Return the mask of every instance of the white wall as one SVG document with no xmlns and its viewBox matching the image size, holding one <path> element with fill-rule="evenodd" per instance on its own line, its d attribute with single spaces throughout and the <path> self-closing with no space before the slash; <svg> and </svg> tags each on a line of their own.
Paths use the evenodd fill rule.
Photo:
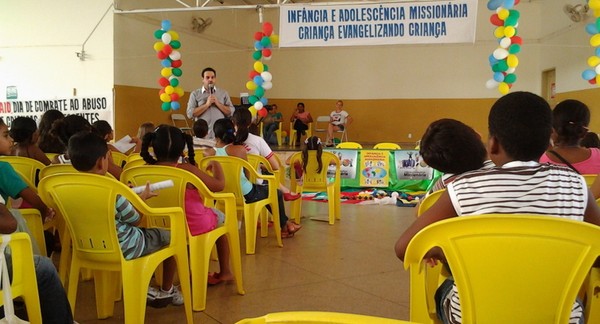
<svg viewBox="0 0 600 324">
<path fill-rule="evenodd" d="M 111 93 L 114 85 L 113 32 L 113 20 L 112 9 L 105 17 L 85 45 L 85 50 L 89 57 L 81 62 L 75 52 L 81 52 L 83 44 L 112 2 L 108 0 L 59 0 L 47 1 L 25 0 L 16 1 L 0 0 L 0 101 L 6 100 L 6 86 L 17 86 L 19 99 L 43 99 L 66 98 L 73 96 L 73 89 L 77 89 L 77 96 L 90 96 Z"/>
</svg>

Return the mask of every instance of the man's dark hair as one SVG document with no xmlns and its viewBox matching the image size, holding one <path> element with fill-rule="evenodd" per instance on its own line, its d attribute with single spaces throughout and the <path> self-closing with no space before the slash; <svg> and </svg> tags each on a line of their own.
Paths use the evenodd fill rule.
<svg viewBox="0 0 600 324">
<path fill-rule="evenodd" d="M 194 122 L 193 127 L 193 132 L 196 137 L 200 138 L 204 138 L 208 133 L 208 123 L 203 119 L 199 118 Z"/>
<path fill-rule="evenodd" d="M 497 100 L 491 108 L 488 119 L 489 134 L 496 139 L 510 158 L 517 161 L 538 161 L 541 155 L 545 152 L 549 145 L 550 136 L 552 129 L 552 113 L 549 104 L 541 97 L 529 92 L 515 92 L 504 96 Z"/>
<path fill-rule="evenodd" d="M 552 125 L 557 135 L 556 142 L 565 145 L 578 145 L 580 140 L 584 137 L 587 132 L 590 121 L 590 110 L 584 103 L 577 100 L 565 100 L 557 104 L 552 113 Z"/>
<path fill-rule="evenodd" d="M 459 174 L 469 171 L 478 169 L 482 167 L 487 155 L 486 149 L 481 140 L 480 135 L 467 125 L 457 120 L 451 119 L 442 119 L 431 123 L 422 137 L 419 152 L 424 161 L 430 166 L 435 169 L 445 173 Z"/>
<path fill-rule="evenodd" d="M 305 107 L 305 106 L 303 102 L 299 102 L 297 105 L 297 107 L 300 106 Z"/>
<path fill-rule="evenodd" d="M 97 120 L 91 125 L 94 132 L 101 137 L 104 138 L 113 132 L 113 130 L 109 123 L 105 120 Z"/>
<path fill-rule="evenodd" d="M 204 79 L 204 74 L 209 71 L 214 73 L 214 74 L 216 78 L 217 74 L 215 70 L 211 67 L 207 67 L 203 69 L 201 75 Z"/>
<path fill-rule="evenodd" d="M 70 137 L 68 144 L 68 148 L 67 153 L 74 168 L 84 172 L 92 170 L 96 164 L 98 160 L 106 155 L 108 151 L 108 147 L 106 141 L 95 133 L 87 131 L 82 131 Z"/>
</svg>

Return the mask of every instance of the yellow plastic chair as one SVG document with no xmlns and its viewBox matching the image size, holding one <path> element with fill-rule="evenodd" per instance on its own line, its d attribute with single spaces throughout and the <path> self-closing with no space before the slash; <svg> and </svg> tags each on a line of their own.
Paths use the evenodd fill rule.
<svg viewBox="0 0 600 324">
<path fill-rule="evenodd" d="M 103 318 L 112 316 L 115 298 L 115 282 L 122 280 L 122 287 L 125 324 L 144 323 L 146 298 L 148 286 L 155 269 L 168 257 L 175 257 L 182 292 L 187 323 L 192 323 L 191 295 L 185 224 L 185 218 L 181 207 L 161 208 L 152 208 L 146 205 L 138 195 L 122 183 L 104 176 L 86 173 L 60 174 L 45 177 L 40 181 L 39 188 L 40 195 L 46 204 L 60 211 L 65 220 L 69 232 L 72 238 L 73 248 L 68 284 L 68 297 L 73 311 L 75 310 L 79 275 L 81 268 L 93 269 L 96 289 L 96 301 L 98 317 Z M 125 197 L 143 216 L 148 226 L 169 228 L 171 233 L 171 243 L 160 250 L 145 256 L 131 260 L 124 259 L 115 228 L 115 206 L 117 194 Z"/>
<path fill-rule="evenodd" d="M 130 182 L 135 186 L 145 185 L 148 180 L 152 183 L 171 179 L 174 183 L 174 187 L 161 189 L 158 191 L 159 195 L 146 201 L 150 207 L 170 207 L 177 206 L 182 207 L 185 214 L 185 198 L 186 186 L 189 182 L 197 188 L 207 207 L 214 207 L 216 200 L 224 204 L 225 221 L 224 225 L 204 234 L 193 236 L 187 231 L 188 236 L 189 252 L 191 256 L 190 261 L 192 284 L 192 307 L 194 311 L 203 311 L 206 307 L 206 293 L 211 250 L 219 237 L 226 235 L 229 243 L 231 263 L 236 280 L 237 290 L 240 295 L 245 295 L 243 286 L 240 245 L 234 194 L 228 193 L 212 193 L 200 179 L 193 174 L 185 170 L 167 166 L 149 165 L 126 169 L 121 176 L 121 182 L 126 183 Z"/>
<path fill-rule="evenodd" d="M 344 313 L 312 311 L 291 311 L 289 312 L 282 312 L 266 314 L 266 315 L 254 318 L 249 318 L 238 321 L 236 324 L 272 324 L 283 323 L 312 324 L 324 323 L 333 324 L 410 324 L 411 322 L 386 318 L 364 315 Z"/>
<path fill-rule="evenodd" d="M 385 142 L 380 142 L 382 143 L 378 143 L 372 148 L 376 149 L 389 150 L 400 150 L 401 148 L 401 146 L 395 143 Z"/>
<path fill-rule="evenodd" d="M 124 165 L 123 170 L 126 170 L 134 167 L 146 165 L 146 162 L 142 159 L 134 159 L 129 161 Z"/>
<path fill-rule="evenodd" d="M 231 156 L 207 156 L 198 162 L 201 169 L 206 169 L 209 162 L 214 161 L 218 162 L 223 169 L 225 176 L 225 187 L 223 192 L 235 194 L 236 199 L 236 203 L 238 214 L 242 213 L 244 219 L 246 243 L 246 254 L 254 254 L 256 243 L 256 231 L 259 215 L 261 215 L 261 224 L 267 224 L 266 213 L 261 214 L 262 209 L 270 204 L 272 210 L 275 234 L 278 246 L 282 247 L 281 230 L 279 219 L 279 211 L 277 191 L 278 185 L 277 178 L 273 175 L 259 175 L 249 162 L 239 158 Z M 251 203 L 246 203 L 243 196 L 240 184 L 241 174 L 242 170 L 247 170 L 249 175 L 249 179 L 261 179 L 268 184 L 269 193 L 268 198 Z M 261 237 L 267 237 L 268 227 L 261 225 Z"/>
<path fill-rule="evenodd" d="M 429 324 L 433 321 L 427 310 L 426 296 L 436 292 L 427 290 L 423 258 L 432 247 L 440 247 L 444 253 L 458 288 L 463 323 L 568 323 L 572 307 L 582 283 L 600 253 L 600 227 L 586 223 L 542 215 L 493 214 L 487 215 L 457 217 L 432 224 L 416 234 L 408 245 L 404 262 L 405 268 L 410 270 L 410 320 Z"/>
<path fill-rule="evenodd" d="M 122 168 L 123 168 L 126 163 L 128 159 L 128 155 L 125 154 L 120 152 L 115 151 L 111 151 L 111 155 L 114 163 L 118 166 Z"/>
<path fill-rule="evenodd" d="M 27 224 L 27 226 L 32 236 L 40 250 L 41 254 L 45 256 L 46 254 L 46 245 L 44 233 L 44 230 L 48 229 L 52 227 L 51 225 L 45 225 L 43 222 L 42 217 L 38 209 L 32 208 L 25 208 L 17 210 L 20 212 Z"/>
<path fill-rule="evenodd" d="M 39 172 L 46 166 L 41 162 L 32 158 L 17 156 L 0 156 L 0 161 L 4 161 L 10 163 L 11 165 L 18 173 L 32 184 L 35 185 L 31 188 L 35 188 L 40 178 Z"/>
<path fill-rule="evenodd" d="M 290 146 L 295 146 L 296 142 L 296 136 L 297 131 L 293 128 L 294 124 L 294 122 L 290 122 L 289 143 Z M 312 122 L 308 124 L 308 129 L 304 132 L 306 132 L 306 138 L 308 138 L 312 136 L 313 132 L 312 127 L 313 129 L 313 124 Z"/>
<path fill-rule="evenodd" d="M 585 174 L 581 175 L 583 176 L 585 180 L 588 187 L 589 187 L 593 184 L 597 177 L 597 174 Z"/>
<path fill-rule="evenodd" d="M 45 154 L 51 162 L 52 161 L 53 161 L 55 157 L 59 155 L 58 153 L 45 153 Z"/>
<path fill-rule="evenodd" d="M 8 244 L 11 250 L 12 262 L 12 269 L 11 292 L 13 299 L 20 296 L 25 301 L 29 323 L 36 324 L 41 324 L 42 320 L 41 313 L 33 255 L 32 251 L 31 242 L 28 234 L 24 233 L 12 233 L 14 234 L 0 236 L 0 240 L 2 244 Z M 0 306 L 5 305 L 5 301 L 3 297 L 0 300 Z M 0 289 L 0 296 L 4 292 Z"/>
<path fill-rule="evenodd" d="M 247 154 L 248 162 L 252 165 L 254 169 L 258 171 L 261 169 L 261 165 L 264 166 L 267 171 L 268 172 L 276 176 L 278 182 L 282 184 L 282 179 L 283 175 L 282 170 L 282 164 L 278 170 L 274 170 L 271 165 L 269 161 L 264 157 L 259 155 L 253 154 Z M 248 179 L 252 182 L 256 182 L 256 179 Z"/>
<path fill-rule="evenodd" d="M 417 216 L 421 215 L 433 205 L 446 190 L 447 189 L 441 189 L 443 190 L 438 190 L 431 193 L 421 200 L 418 207 Z"/>
<path fill-rule="evenodd" d="M 282 121 L 278 122 L 278 129 L 273 132 L 275 133 L 277 140 L 278 146 L 281 146 L 282 144 Z M 260 124 L 259 122 L 260 133 L 260 137 L 264 138 L 264 124 L 262 121 Z"/>
<path fill-rule="evenodd" d="M 354 142 L 343 142 L 336 145 L 336 148 L 343 149 L 361 149 L 363 148 L 361 144 Z"/>
<path fill-rule="evenodd" d="M 320 173 L 316 172 L 318 166 L 316 156 L 317 152 L 314 150 L 308 150 L 308 163 L 302 179 L 297 179 L 293 167 L 290 173 L 290 188 L 293 192 L 300 193 L 308 191 L 326 191 L 328 199 L 328 216 L 329 224 L 333 225 L 336 219 L 341 220 L 341 187 L 340 162 L 337 156 L 329 152 L 322 152 L 322 169 Z M 298 199 L 291 202 L 291 215 L 299 225 L 300 223 L 302 199 Z M 290 166 L 297 162 L 302 164 L 302 152 L 296 152 L 290 158 Z M 335 176 L 330 182 L 327 174 L 329 165 L 335 165 Z"/>
<path fill-rule="evenodd" d="M 50 175 L 61 174 L 65 173 L 70 174 L 75 173 L 79 173 L 79 171 L 74 168 L 71 164 L 50 164 L 52 165 L 45 166 L 40 172 L 40 179 L 42 179 Z M 104 176 L 114 179 L 116 178 L 111 174 L 107 172 Z"/>
</svg>

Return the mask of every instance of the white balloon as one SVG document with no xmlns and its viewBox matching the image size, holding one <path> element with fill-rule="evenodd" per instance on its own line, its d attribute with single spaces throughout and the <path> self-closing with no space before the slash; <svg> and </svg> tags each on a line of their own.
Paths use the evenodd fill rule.
<svg viewBox="0 0 600 324">
<path fill-rule="evenodd" d="M 273 85 L 272 86 L 272 82 L 268 81 L 264 81 L 266 82 L 263 82 L 262 87 L 263 89 L 267 90 L 271 89 Z"/>
<path fill-rule="evenodd" d="M 272 79 L 272 74 L 270 72 L 266 71 L 265 71 L 261 73 L 261 76 L 265 82 L 270 82 Z"/>
<path fill-rule="evenodd" d="M 516 71 L 516 67 L 509 67 L 505 72 L 508 74 L 514 73 Z"/>
<path fill-rule="evenodd" d="M 511 44 L 512 43 L 510 38 L 508 37 L 503 37 L 500 42 L 500 46 L 505 49 L 507 49 Z"/>
<path fill-rule="evenodd" d="M 254 107 L 257 111 L 262 109 L 263 107 L 263 103 L 261 101 L 257 101 L 256 103 L 255 101 Z"/>
<path fill-rule="evenodd" d="M 492 89 L 496 88 L 499 84 L 499 82 L 498 82 L 493 79 L 489 79 L 486 83 L 486 88 L 488 89 Z"/>
<path fill-rule="evenodd" d="M 164 44 L 169 44 L 171 42 L 172 38 L 170 34 L 166 32 L 162 35 L 161 39 Z"/>
<path fill-rule="evenodd" d="M 497 48 L 493 53 L 493 57 L 499 60 L 505 59 L 509 54 L 507 50 L 502 48 Z"/>
<path fill-rule="evenodd" d="M 262 59 L 266 61 L 271 60 L 272 56 L 273 55 L 269 56 L 263 56 Z"/>
<path fill-rule="evenodd" d="M 181 58 L 181 53 L 178 51 L 173 51 L 169 56 L 173 61 L 178 60 L 182 59 Z"/>
</svg>

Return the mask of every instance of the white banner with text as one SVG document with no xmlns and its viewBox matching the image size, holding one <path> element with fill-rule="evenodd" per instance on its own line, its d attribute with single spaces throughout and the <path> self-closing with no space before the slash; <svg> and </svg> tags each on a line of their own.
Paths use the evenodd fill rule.
<svg viewBox="0 0 600 324">
<path fill-rule="evenodd" d="M 285 5 L 280 7 L 280 47 L 360 46 L 369 45 L 408 44 L 474 43 L 475 38 L 477 11 L 477 0 L 456 0 L 458 1 L 418 2 L 401 2 L 370 4 L 316 5 L 317 4 Z"/>
</svg>

